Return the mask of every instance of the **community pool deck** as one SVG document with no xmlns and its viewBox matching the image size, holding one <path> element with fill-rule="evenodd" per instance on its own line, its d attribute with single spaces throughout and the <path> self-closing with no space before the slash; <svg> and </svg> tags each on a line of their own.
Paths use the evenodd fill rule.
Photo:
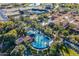
<svg viewBox="0 0 79 59">
<path fill-rule="evenodd" d="M 27 36 L 28 35 L 34 38 L 33 42 L 31 44 L 33 48 L 41 50 L 47 48 L 51 45 L 52 42 L 53 44 L 53 40 L 49 37 L 45 35 L 41 32 L 37 30 L 30 30 L 27 32 Z"/>
</svg>

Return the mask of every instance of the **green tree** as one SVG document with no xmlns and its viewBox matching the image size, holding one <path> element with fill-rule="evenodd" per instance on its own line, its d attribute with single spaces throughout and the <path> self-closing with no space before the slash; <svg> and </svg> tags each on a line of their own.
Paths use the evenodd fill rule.
<svg viewBox="0 0 79 59">
<path fill-rule="evenodd" d="M 14 48 L 10 54 L 12 56 L 22 56 L 23 55 L 25 50 L 26 50 L 26 47 L 22 44 L 20 44 Z"/>
<path fill-rule="evenodd" d="M 17 38 L 17 34 L 16 30 L 12 30 L 2 36 L 3 49 L 1 50 L 4 52 L 8 50 L 8 49 L 12 47 L 13 48 L 12 46 L 15 46 L 15 41 Z M 10 49 L 9 51 L 11 51 Z"/>
</svg>

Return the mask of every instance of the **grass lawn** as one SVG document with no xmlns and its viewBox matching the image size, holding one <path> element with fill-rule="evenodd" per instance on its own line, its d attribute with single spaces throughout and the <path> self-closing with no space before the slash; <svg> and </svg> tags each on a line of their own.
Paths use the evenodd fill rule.
<svg viewBox="0 0 79 59">
<path fill-rule="evenodd" d="M 65 48 L 64 46 L 62 50 L 61 50 L 63 55 L 66 56 L 79 56 L 79 54 L 75 51 L 70 48 Z M 65 50 L 66 49 L 68 50 Z"/>
</svg>

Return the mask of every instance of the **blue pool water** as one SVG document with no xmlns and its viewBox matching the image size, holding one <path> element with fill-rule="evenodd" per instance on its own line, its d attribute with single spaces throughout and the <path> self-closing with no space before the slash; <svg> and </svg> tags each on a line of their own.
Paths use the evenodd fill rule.
<svg viewBox="0 0 79 59">
<path fill-rule="evenodd" d="M 49 12 L 46 10 L 41 10 L 37 9 L 32 9 L 32 13 L 37 14 L 41 14 Z"/>
<path fill-rule="evenodd" d="M 43 49 L 48 48 L 51 41 L 51 38 L 45 35 L 39 31 L 37 30 L 30 30 L 26 33 L 29 35 L 34 38 L 34 40 L 31 44 L 34 48 L 39 49 Z"/>
</svg>

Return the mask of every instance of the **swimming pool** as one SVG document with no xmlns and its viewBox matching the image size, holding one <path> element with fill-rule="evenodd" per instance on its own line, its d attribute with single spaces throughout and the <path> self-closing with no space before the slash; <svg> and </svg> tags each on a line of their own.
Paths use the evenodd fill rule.
<svg viewBox="0 0 79 59">
<path fill-rule="evenodd" d="M 49 10 L 45 10 L 37 9 L 31 9 L 32 13 L 37 14 L 41 14 L 49 12 L 47 11 Z"/>
<path fill-rule="evenodd" d="M 37 30 L 29 30 L 27 33 L 28 35 L 34 38 L 33 42 L 31 44 L 33 48 L 40 49 L 44 49 L 49 47 L 51 43 L 49 42 L 53 42 L 51 38 L 45 35 L 41 32 Z"/>
</svg>

